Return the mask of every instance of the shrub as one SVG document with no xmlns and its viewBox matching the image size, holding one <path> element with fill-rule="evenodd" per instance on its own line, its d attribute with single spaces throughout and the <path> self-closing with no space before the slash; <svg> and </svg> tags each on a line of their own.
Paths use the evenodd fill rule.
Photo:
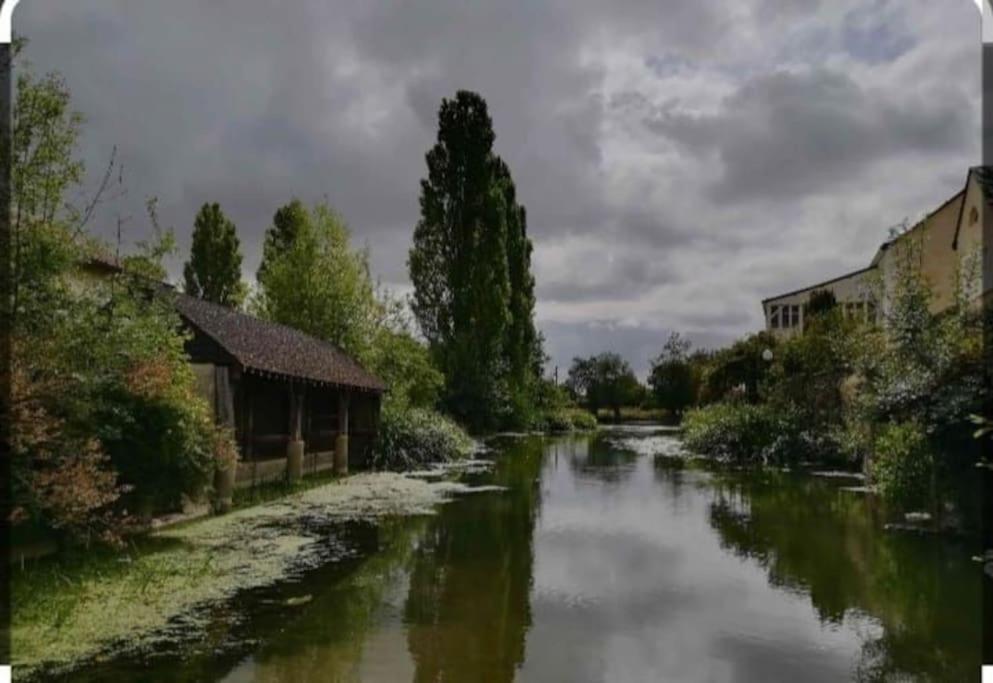
<svg viewBox="0 0 993 683">
<path fill-rule="evenodd" d="M 687 412 L 683 419 L 684 441 L 690 450 L 719 459 L 742 463 L 764 461 L 780 434 L 780 421 L 769 406 L 732 402 L 714 404 Z"/>
<path fill-rule="evenodd" d="M 586 410 L 576 407 L 564 407 L 549 411 L 544 417 L 544 429 L 549 432 L 591 431 L 596 429 L 598 425 L 596 418 Z"/>
<path fill-rule="evenodd" d="M 568 416 L 574 431 L 591 431 L 597 429 L 598 425 L 597 419 L 592 414 L 585 410 L 580 408 L 570 408 L 565 411 Z"/>
<path fill-rule="evenodd" d="M 930 499 L 930 485 L 935 464 L 934 452 L 920 423 L 909 421 L 885 426 L 875 440 L 875 452 L 872 461 L 872 474 L 880 495 L 902 507 L 912 507 L 924 504 Z"/>
<path fill-rule="evenodd" d="M 436 462 L 447 462 L 467 457 L 474 450 L 474 442 L 462 428 L 451 419 L 435 411 L 388 404 L 382 410 L 380 427 L 371 462 L 373 469 L 401 470 Z"/>
</svg>

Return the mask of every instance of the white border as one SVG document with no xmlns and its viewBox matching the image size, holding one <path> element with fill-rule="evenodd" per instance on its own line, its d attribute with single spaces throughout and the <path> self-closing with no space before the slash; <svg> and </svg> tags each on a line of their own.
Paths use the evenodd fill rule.
<svg viewBox="0 0 993 683">
<path fill-rule="evenodd" d="M 982 683 L 993 683 L 993 666 L 987 665 L 982 665 Z"/>
<path fill-rule="evenodd" d="M 12 18 L 13 12 L 20 0 L 6 0 L 0 10 L 0 44 L 10 44 L 12 37 Z M 0 683 L 4 683 L 4 679 L 0 678 Z"/>
</svg>

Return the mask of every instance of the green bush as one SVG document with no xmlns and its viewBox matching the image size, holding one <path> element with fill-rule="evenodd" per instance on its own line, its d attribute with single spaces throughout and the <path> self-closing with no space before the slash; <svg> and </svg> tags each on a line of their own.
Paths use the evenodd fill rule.
<svg viewBox="0 0 993 683">
<path fill-rule="evenodd" d="M 738 402 L 714 403 L 705 407 L 688 411 L 683 418 L 684 440 L 689 449 L 714 458 L 741 463 L 765 461 L 768 449 L 776 442 L 781 424 L 770 407 Z"/>
<path fill-rule="evenodd" d="M 543 427 L 545 431 L 554 433 L 595 430 L 598 425 L 596 418 L 586 410 L 576 407 L 565 407 L 552 410 L 545 414 Z"/>
<path fill-rule="evenodd" d="M 435 411 L 386 404 L 382 411 L 380 427 L 371 462 L 373 468 L 384 470 L 403 470 L 435 462 L 448 462 L 469 456 L 474 448 L 474 442 L 460 426 L 449 418 Z"/>
<path fill-rule="evenodd" d="M 933 450 L 921 425 L 913 421 L 886 425 L 876 438 L 872 468 L 873 479 L 882 497 L 900 506 L 909 508 L 925 504 L 930 498 L 930 484 L 935 463 Z"/>
<path fill-rule="evenodd" d="M 597 429 L 598 425 L 597 418 L 584 409 L 578 408 L 571 408 L 564 411 L 569 417 L 573 431 L 591 431 Z"/>
</svg>

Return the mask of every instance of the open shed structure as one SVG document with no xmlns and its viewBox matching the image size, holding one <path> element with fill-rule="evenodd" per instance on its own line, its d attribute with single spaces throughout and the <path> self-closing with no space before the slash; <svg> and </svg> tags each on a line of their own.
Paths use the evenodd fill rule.
<svg viewBox="0 0 993 683">
<path fill-rule="evenodd" d="M 287 326 L 264 321 L 232 309 L 177 293 L 174 307 L 193 334 L 186 347 L 202 390 L 214 406 L 217 421 L 233 426 L 241 456 L 234 484 L 242 486 L 287 476 L 292 481 L 303 475 L 332 468 L 340 473 L 367 464 L 377 427 L 384 383 L 336 346 Z"/>
</svg>

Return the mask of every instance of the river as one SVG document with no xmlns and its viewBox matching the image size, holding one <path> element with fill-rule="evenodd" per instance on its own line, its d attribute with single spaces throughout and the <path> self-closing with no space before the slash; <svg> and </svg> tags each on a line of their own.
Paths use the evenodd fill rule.
<svg viewBox="0 0 993 683">
<path fill-rule="evenodd" d="M 884 531 L 879 511 L 865 495 L 848 489 L 853 482 L 786 473 L 717 473 L 679 458 L 679 437 L 659 427 L 617 427 L 592 436 L 502 438 L 492 442 L 493 471 L 474 475 L 473 482 L 507 488 L 463 497 L 441 506 L 436 516 L 349 525 L 334 532 L 355 552 L 276 589 L 253 592 L 215 612 L 208 635 L 176 650 L 96 664 L 74 674 L 72 680 L 207 681 L 566 681 L 570 682 L 717 681 L 973 680 L 979 668 L 981 573 L 967 541 Z"/>
</svg>

